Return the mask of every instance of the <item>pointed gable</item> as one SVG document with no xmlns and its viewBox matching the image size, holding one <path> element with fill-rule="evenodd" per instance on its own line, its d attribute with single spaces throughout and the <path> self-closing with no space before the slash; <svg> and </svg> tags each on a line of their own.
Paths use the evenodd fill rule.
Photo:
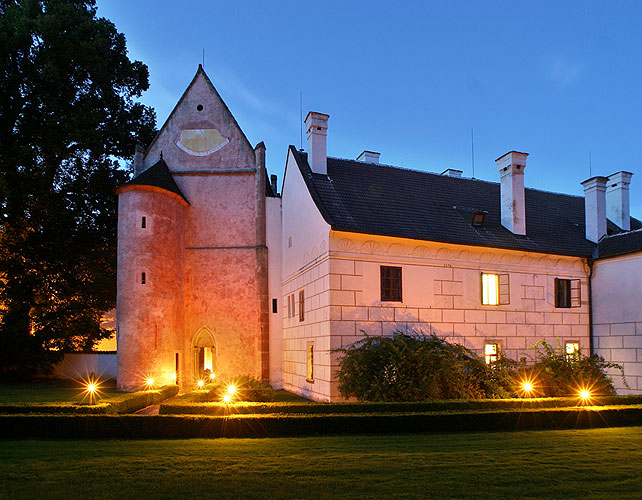
<svg viewBox="0 0 642 500">
<path fill-rule="evenodd" d="M 162 155 L 172 173 L 220 170 L 255 169 L 255 158 L 253 149 L 226 105 L 216 90 L 200 64 L 196 74 L 167 120 L 146 151 L 144 163 L 147 168 L 155 164 Z"/>
</svg>

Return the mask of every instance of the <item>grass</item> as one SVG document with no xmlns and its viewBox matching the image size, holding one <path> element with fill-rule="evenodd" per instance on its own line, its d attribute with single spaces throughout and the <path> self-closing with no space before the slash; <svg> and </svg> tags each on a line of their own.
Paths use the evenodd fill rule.
<svg viewBox="0 0 642 500">
<path fill-rule="evenodd" d="M 612 429 L 490 433 L 357 436 L 269 439 L 237 439 L 148 441 L 0 441 L 0 498 L 34 499 L 185 498 L 316 498 L 320 499 L 393 498 L 538 498 L 639 499 L 642 486 L 639 464 L 642 460 L 642 427 Z"/>
<path fill-rule="evenodd" d="M 85 396 L 82 386 L 78 383 L 74 381 L 52 381 L 47 383 L 41 382 L 28 383 L 0 384 L 0 405 L 4 404 L 51 403 L 78 403 L 82 401 Z M 114 386 L 101 386 L 100 395 L 101 400 L 108 399 L 120 394 Z"/>
</svg>

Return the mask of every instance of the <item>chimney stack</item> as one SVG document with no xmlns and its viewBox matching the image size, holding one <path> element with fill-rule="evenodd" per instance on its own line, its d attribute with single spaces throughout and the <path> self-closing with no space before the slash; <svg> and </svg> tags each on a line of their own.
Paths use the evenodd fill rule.
<svg viewBox="0 0 642 500">
<path fill-rule="evenodd" d="M 609 176 L 606 191 L 606 217 L 623 230 L 630 230 L 629 186 L 633 174 L 625 171 L 620 171 Z"/>
<path fill-rule="evenodd" d="M 356 159 L 358 161 L 369 163 L 379 163 L 380 154 L 381 153 L 364 150 Z"/>
<path fill-rule="evenodd" d="M 270 182 L 272 190 L 275 195 L 277 194 L 277 176 L 276 174 L 272 174 L 270 177 Z"/>
<path fill-rule="evenodd" d="M 527 153 L 512 151 L 502 156 L 496 160 L 500 176 L 500 189 L 501 219 L 502 225 L 515 234 L 520 235 L 526 235 L 524 173 L 526 163 Z"/>
<path fill-rule="evenodd" d="M 443 175 L 451 177 L 460 178 L 462 177 L 463 172 L 462 170 L 452 169 L 449 169 L 451 168 L 445 170 L 439 175 Z"/>
<path fill-rule="evenodd" d="M 608 177 L 595 176 L 581 183 L 584 188 L 585 198 L 585 212 L 586 234 L 586 239 L 591 241 L 597 243 L 601 237 L 605 235 L 607 231 L 606 216 L 606 186 L 608 181 Z"/>
<path fill-rule="evenodd" d="M 321 174 L 327 174 L 327 149 L 326 140 L 329 115 L 315 112 L 309 112 L 305 120 L 308 144 L 308 162 L 312 171 Z"/>
<path fill-rule="evenodd" d="M 133 161 L 134 177 L 138 176 L 139 174 L 143 172 L 144 168 L 144 156 L 145 150 L 141 144 L 137 143 L 135 147 L 135 151 Z"/>
</svg>

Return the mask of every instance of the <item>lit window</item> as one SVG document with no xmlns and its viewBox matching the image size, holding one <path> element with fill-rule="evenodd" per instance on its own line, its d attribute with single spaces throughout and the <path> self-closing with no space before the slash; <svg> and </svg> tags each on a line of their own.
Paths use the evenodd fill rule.
<svg viewBox="0 0 642 500">
<path fill-rule="evenodd" d="M 146 274 L 147 273 L 143 272 L 141 274 L 141 284 L 146 284 Z"/>
<path fill-rule="evenodd" d="M 300 322 L 304 321 L 304 292 L 302 289 L 299 293 L 299 320 Z"/>
<path fill-rule="evenodd" d="M 562 308 L 581 307 L 581 281 L 578 279 L 565 279 L 555 278 L 555 307 Z"/>
<path fill-rule="evenodd" d="M 509 274 L 502 274 L 482 273 L 481 275 L 482 305 L 505 305 L 510 303 L 509 282 Z"/>
<path fill-rule="evenodd" d="M 485 360 L 486 364 L 490 364 L 496 362 L 499 357 L 499 343 L 486 342 L 484 350 Z"/>
<path fill-rule="evenodd" d="M 310 382 L 314 382 L 314 348 L 313 344 L 307 344 L 307 374 L 306 381 Z"/>
<path fill-rule="evenodd" d="M 402 268 L 398 267 L 380 266 L 381 282 L 381 301 L 393 301 L 402 302 Z"/>
<path fill-rule="evenodd" d="M 565 351 L 567 359 L 577 359 L 579 355 L 580 350 L 579 343 L 577 342 L 567 342 L 565 345 Z"/>
</svg>

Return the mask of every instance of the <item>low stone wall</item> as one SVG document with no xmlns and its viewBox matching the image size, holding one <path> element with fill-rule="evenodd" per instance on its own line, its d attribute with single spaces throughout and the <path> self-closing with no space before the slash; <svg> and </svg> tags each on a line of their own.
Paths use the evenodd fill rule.
<svg viewBox="0 0 642 500">
<path fill-rule="evenodd" d="M 117 373 L 117 354 L 114 352 L 94 352 L 90 353 L 71 353 L 65 354 L 64 358 L 59 364 L 55 366 L 54 376 L 60 378 L 67 378 L 76 379 L 83 378 L 92 373 L 103 378 L 111 378 L 116 379 Z"/>
</svg>

